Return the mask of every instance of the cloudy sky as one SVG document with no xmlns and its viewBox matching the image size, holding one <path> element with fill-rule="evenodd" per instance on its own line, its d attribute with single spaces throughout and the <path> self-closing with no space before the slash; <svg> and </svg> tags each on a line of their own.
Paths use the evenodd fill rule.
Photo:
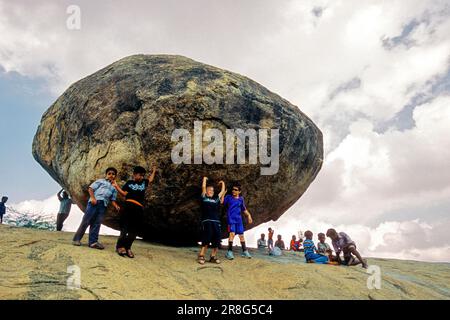
<svg viewBox="0 0 450 320">
<path fill-rule="evenodd" d="M 300 230 L 324 231 L 331 226 L 351 234 L 364 255 L 432 261 L 450 261 L 450 0 L 332 1 L 206 1 L 128 1 L 124 3 L 108 1 L 0 1 L 0 133 L 1 139 L 0 176 L 0 194 L 9 194 L 11 205 L 24 210 L 54 212 L 59 207 L 55 196 L 58 186 L 31 158 L 31 143 L 42 113 L 70 84 L 125 56 L 138 53 L 158 53 L 179 54 L 248 76 L 295 104 L 315 122 L 324 133 L 325 157 L 322 170 L 303 197 L 278 221 L 266 224 L 247 233 L 248 242 L 254 243 L 258 234 L 272 226 L 286 238 Z M 67 8 L 74 3 L 81 8 L 81 30 L 67 29 Z M 66 230 L 75 228 L 83 213 L 74 209 Z"/>
</svg>

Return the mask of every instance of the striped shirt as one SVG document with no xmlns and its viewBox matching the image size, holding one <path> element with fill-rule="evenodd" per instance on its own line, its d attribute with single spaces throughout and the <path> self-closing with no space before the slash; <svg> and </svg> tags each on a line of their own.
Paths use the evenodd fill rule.
<svg viewBox="0 0 450 320">
<path fill-rule="evenodd" d="M 314 243 L 313 240 L 307 239 L 303 242 L 304 254 L 306 259 L 307 258 L 308 260 L 308 256 L 313 254 L 317 251 Z"/>
</svg>

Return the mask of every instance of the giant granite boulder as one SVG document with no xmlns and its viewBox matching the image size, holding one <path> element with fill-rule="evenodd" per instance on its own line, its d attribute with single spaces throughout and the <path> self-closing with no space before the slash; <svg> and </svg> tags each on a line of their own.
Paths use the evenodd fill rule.
<svg viewBox="0 0 450 320">
<path fill-rule="evenodd" d="M 247 229 L 271 220 L 276 220 L 299 199 L 317 175 L 322 165 L 323 151 L 322 133 L 312 121 L 295 106 L 246 77 L 180 56 L 166 55 L 134 55 L 120 60 L 71 85 L 44 114 L 33 142 L 33 156 L 52 177 L 69 192 L 77 205 L 84 210 L 88 197 L 87 188 L 95 179 L 103 177 L 105 168 L 113 166 L 119 170 L 118 179 L 121 185 L 131 177 L 133 166 L 139 165 L 149 168 L 156 163 L 158 168 L 156 178 L 146 197 L 145 217 L 139 234 L 145 239 L 176 244 L 190 244 L 198 239 L 200 227 L 199 198 L 202 176 L 207 175 L 213 181 L 225 180 L 230 192 L 230 181 L 238 181 L 243 187 L 243 194 L 254 221 Z M 118 214 L 110 208 L 103 224 L 118 229 Z M 264 151 L 273 159 L 271 164 L 263 157 L 251 160 L 251 153 Z M 257 133 L 258 143 L 255 148 L 254 140 L 243 137 L 243 133 Z M 239 150 L 247 152 L 247 157 L 237 159 Z M 181 143 L 192 146 L 191 151 L 179 148 Z M 227 130 L 235 133 L 234 139 L 227 140 Z M 267 132 L 267 140 L 261 139 L 260 132 Z M 217 143 L 223 143 L 223 157 L 220 152 Z M 277 155 L 279 153 L 279 166 L 274 165 Z M 211 164 L 211 157 L 207 158 L 208 153 L 217 161 Z M 174 135 L 179 128 L 184 135 Z M 174 150 L 179 150 L 178 157 L 174 157 Z M 276 140 L 278 130 L 278 145 L 272 144 Z M 223 133 L 223 137 L 218 137 L 216 132 Z M 183 156 L 184 163 L 177 161 Z M 202 150 L 206 156 L 202 160 Z"/>
</svg>

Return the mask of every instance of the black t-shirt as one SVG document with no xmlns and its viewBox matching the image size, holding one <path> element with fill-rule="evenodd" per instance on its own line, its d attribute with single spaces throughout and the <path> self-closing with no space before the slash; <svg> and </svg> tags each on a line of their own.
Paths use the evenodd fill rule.
<svg viewBox="0 0 450 320">
<path fill-rule="evenodd" d="M 126 194 L 126 200 L 131 199 L 137 201 L 143 205 L 144 204 L 145 196 L 145 191 L 149 184 L 149 179 L 145 179 L 140 182 L 137 182 L 133 180 L 128 180 L 122 188 L 122 190 L 128 192 L 127 196 Z"/>
<path fill-rule="evenodd" d="M 201 206 L 202 216 L 201 220 L 204 221 L 215 221 L 220 222 L 219 216 L 220 204 L 220 200 L 219 196 L 214 196 L 210 198 L 205 195 L 201 195 Z"/>
</svg>

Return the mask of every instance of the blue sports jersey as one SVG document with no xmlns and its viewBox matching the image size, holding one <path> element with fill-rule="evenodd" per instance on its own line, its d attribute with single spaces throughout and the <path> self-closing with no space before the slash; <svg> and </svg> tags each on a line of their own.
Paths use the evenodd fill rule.
<svg viewBox="0 0 450 320">
<path fill-rule="evenodd" d="M 246 209 L 243 197 L 235 198 L 231 195 L 226 195 L 224 199 L 224 204 L 227 208 L 227 215 L 228 223 L 229 225 L 234 224 L 242 224 L 242 218 L 241 213 L 246 210 Z"/>
</svg>

